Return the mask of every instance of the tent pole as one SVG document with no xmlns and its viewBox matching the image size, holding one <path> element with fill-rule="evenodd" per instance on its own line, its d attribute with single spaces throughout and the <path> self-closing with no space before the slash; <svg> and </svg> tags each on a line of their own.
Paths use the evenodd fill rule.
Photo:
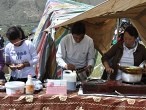
<svg viewBox="0 0 146 110">
<path fill-rule="evenodd" d="M 119 34 L 119 28 L 120 22 L 120 18 L 117 18 L 117 25 L 116 26 L 117 30 L 117 34 L 116 39 L 118 38 Z"/>
</svg>

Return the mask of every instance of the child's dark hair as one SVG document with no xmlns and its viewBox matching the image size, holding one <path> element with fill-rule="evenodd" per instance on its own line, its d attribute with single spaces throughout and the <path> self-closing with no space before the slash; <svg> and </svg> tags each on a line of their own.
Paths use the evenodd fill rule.
<svg viewBox="0 0 146 110">
<path fill-rule="evenodd" d="M 26 37 L 22 28 L 20 27 L 22 26 L 17 26 L 17 27 L 20 31 L 22 36 L 21 39 L 21 40 L 26 39 Z"/>
<path fill-rule="evenodd" d="M 6 33 L 6 37 L 10 40 L 15 40 L 19 38 L 22 40 L 26 38 L 24 32 L 20 26 L 13 26 L 9 28 Z"/>
</svg>

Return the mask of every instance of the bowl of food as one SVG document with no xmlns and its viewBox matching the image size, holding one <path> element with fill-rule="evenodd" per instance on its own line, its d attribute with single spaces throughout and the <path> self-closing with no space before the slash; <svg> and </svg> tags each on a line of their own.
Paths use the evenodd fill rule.
<svg viewBox="0 0 146 110">
<path fill-rule="evenodd" d="M 142 74 L 143 70 L 143 68 L 138 66 L 119 66 L 119 69 L 124 72 L 128 74 Z"/>
<path fill-rule="evenodd" d="M 119 68 L 122 72 L 122 81 L 132 83 L 140 82 L 142 77 L 143 68 L 142 67 L 134 66 L 119 66 Z"/>
</svg>

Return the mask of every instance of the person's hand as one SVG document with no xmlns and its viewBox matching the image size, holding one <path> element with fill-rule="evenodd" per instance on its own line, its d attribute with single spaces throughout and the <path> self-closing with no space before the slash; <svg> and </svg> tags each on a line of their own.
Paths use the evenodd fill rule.
<svg viewBox="0 0 146 110">
<path fill-rule="evenodd" d="M 15 64 L 10 64 L 9 66 L 12 71 L 16 70 L 17 68 Z"/>
<path fill-rule="evenodd" d="M 110 67 L 107 61 L 104 61 L 103 64 L 105 68 L 105 71 L 110 74 L 113 73 L 114 73 L 114 69 Z"/>
<path fill-rule="evenodd" d="M 109 67 L 105 68 L 106 72 L 110 74 L 114 73 L 114 69 L 110 68 L 112 67 Z"/>
<path fill-rule="evenodd" d="M 26 66 L 22 63 L 21 63 L 17 65 L 16 66 L 18 70 L 20 70 L 24 68 Z"/>
<path fill-rule="evenodd" d="M 70 70 L 75 70 L 75 65 L 71 64 L 67 64 L 66 66 L 65 64 L 65 69 Z"/>
<path fill-rule="evenodd" d="M 90 76 L 92 71 L 92 67 L 93 66 L 89 65 L 86 67 L 87 75 L 88 76 Z"/>
<path fill-rule="evenodd" d="M 87 68 L 88 73 L 91 74 L 92 70 L 92 66 L 90 65 L 88 65 Z"/>
</svg>

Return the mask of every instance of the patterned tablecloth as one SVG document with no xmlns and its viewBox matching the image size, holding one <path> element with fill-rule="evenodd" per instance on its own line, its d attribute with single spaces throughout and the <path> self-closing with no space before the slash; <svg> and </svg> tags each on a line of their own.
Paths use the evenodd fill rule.
<svg viewBox="0 0 146 110">
<path fill-rule="evenodd" d="M 139 98 L 135 98 L 117 97 L 112 97 L 94 96 L 78 96 L 76 92 L 68 93 L 68 95 L 66 96 L 58 95 L 50 96 L 45 94 L 44 89 L 44 91 L 37 93 L 39 94 L 30 95 L 8 96 L 4 93 L 1 92 L 0 95 L 0 110 L 146 110 L 146 99 Z"/>
</svg>

